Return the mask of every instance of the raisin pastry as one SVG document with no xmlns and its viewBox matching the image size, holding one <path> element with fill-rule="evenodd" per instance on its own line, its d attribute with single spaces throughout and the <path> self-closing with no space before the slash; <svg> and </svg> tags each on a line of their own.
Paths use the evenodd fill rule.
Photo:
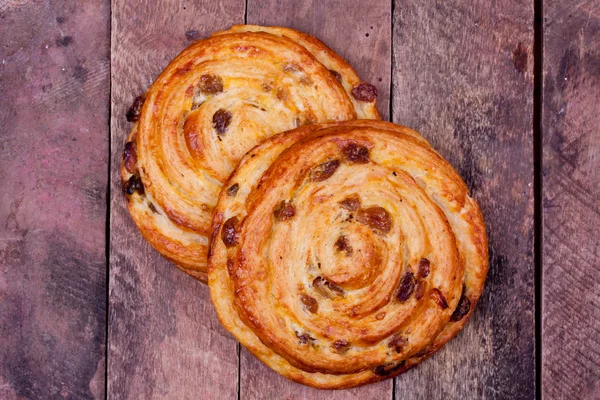
<svg viewBox="0 0 600 400">
<path fill-rule="evenodd" d="M 307 124 L 360 118 L 380 119 L 375 106 L 376 90 L 372 85 L 361 81 L 351 67 L 340 57 L 318 40 L 308 35 L 287 28 L 251 26 L 235 26 L 229 30 L 219 32 L 188 47 L 169 64 L 144 95 L 139 97 L 127 114 L 127 119 L 135 123 L 125 146 L 121 174 L 129 211 L 142 234 L 151 245 L 172 262 L 196 278 L 206 282 L 206 261 L 212 214 L 222 185 L 243 155 L 251 148 L 274 134 Z"/>
<path fill-rule="evenodd" d="M 326 389 L 353 387 L 395 376 L 416 365 L 438 350 L 462 329 L 481 295 L 488 267 L 487 242 L 484 223 L 480 210 L 458 173 L 415 131 L 383 121 L 350 121 L 301 127 L 272 137 L 249 152 L 243 159 L 222 190 L 215 210 L 209 260 L 209 285 L 212 300 L 222 325 L 258 358 L 281 375 L 300 383 Z"/>
</svg>

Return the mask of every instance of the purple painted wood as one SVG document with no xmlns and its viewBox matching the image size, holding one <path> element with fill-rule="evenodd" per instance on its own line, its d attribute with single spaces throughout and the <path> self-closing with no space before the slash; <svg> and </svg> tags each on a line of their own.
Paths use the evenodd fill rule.
<svg viewBox="0 0 600 400">
<path fill-rule="evenodd" d="M 109 3 L 103 0 L 94 0 L 78 3 L 58 0 L 50 3 L 0 0 L 0 257 L 0 399 L 33 399 L 64 398 L 79 399 L 104 398 L 106 295 L 105 233 L 108 148 L 109 80 Z"/>
<path fill-rule="evenodd" d="M 582 1 L 575 5 L 555 0 L 547 0 L 544 6 L 544 28 L 543 153 L 543 204 L 542 341 L 542 396 L 546 399 L 570 398 L 600 399 L 600 236 L 597 231 L 600 226 L 600 74 L 600 9 L 598 1 Z"/>
<path fill-rule="evenodd" d="M 482 208 L 489 240 L 490 266 L 484 293 L 471 319 L 462 332 L 435 356 L 397 379 L 396 398 L 408 399 L 455 398 L 502 399 L 535 399 L 534 332 L 534 269 L 533 106 L 533 2 L 526 0 L 474 1 L 452 0 L 443 1 L 409 1 L 395 2 L 394 36 L 393 121 L 418 130 L 456 167 Z"/>
<path fill-rule="evenodd" d="M 144 241 L 127 212 L 119 175 L 122 152 L 131 124 L 126 121 L 126 112 L 136 97 L 144 91 L 172 58 L 192 42 L 215 31 L 244 21 L 244 0 L 207 0 L 191 2 L 153 1 L 114 1 L 112 3 L 111 136 L 110 263 L 108 363 L 108 396 L 117 399 L 150 399 L 159 398 L 182 399 L 237 399 L 238 371 L 237 342 L 220 325 L 210 300 L 208 287 L 177 269 L 162 257 Z"/>
</svg>

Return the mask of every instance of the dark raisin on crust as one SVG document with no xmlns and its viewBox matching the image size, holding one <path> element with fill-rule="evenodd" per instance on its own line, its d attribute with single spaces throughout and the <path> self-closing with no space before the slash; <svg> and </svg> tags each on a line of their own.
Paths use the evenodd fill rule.
<svg viewBox="0 0 600 400">
<path fill-rule="evenodd" d="M 312 313 L 316 313 L 318 310 L 318 302 L 312 297 L 306 294 L 301 294 L 300 297 L 301 302 L 303 303 L 306 309 Z"/>
<path fill-rule="evenodd" d="M 439 289 L 435 288 L 433 289 L 432 289 L 430 293 L 430 297 L 443 309 L 449 308 L 448 307 L 448 305 L 444 296 Z"/>
<path fill-rule="evenodd" d="M 223 91 L 223 82 L 221 78 L 217 76 L 210 74 L 205 74 L 200 77 L 199 88 L 201 91 L 207 94 L 215 94 L 219 93 Z"/>
<path fill-rule="evenodd" d="M 347 350 L 350 344 L 348 341 L 344 340 L 335 340 L 332 345 L 335 350 L 339 352 L 343 352 Z"/>
<path fill-rule="evenodd" d="M 359 209 L 361 204 L 360 199 L 358 195 L 353 195 L 346 198 L 340 202 L 339 203 L 341 206 L 343 208 L 350 211 L 355 211 Z"/>
<path fill-rule="evenodd" d="M 231 121 L 232 116 L 230 112 L 224 109 L 220 109 L 216 111 L 212 119 L 214 129 L 215 128 L 219 135 L 223 135 L 227 131 L 227 127 L 228 127 Z"/>
<path fill-rule="evenodd" d="M 126 194 L 131 195 L 135 192 L 136 192 L 140 195 L 146 194 L 145 193 L 145 191 L 143 183 L 139 175 L 132 175 L 125 183 L 124 181 L 123 189 Z"/>
<path fill-rule="evenodd" d="M 324 181 L 333 175 L 340 165 L 340 160 L 332 160 L 320 164 L 310 170 L 310 180 L 314 182 Z"/>
<path fill-rule="evenodd" d="M 385 208 L 378 206 L 374 206 L 366 208 L 361 208 L 358 212 L 356 217 L 358 221 L 368 226 L 373 230 L 384 235 L 390 231 L 392 224 L 391 216 L 390 215 Z"/>
<path fill-rule="evenodd" d="M 345 235 L 341 235 L 337 240 L 335 243 L 335 248 L 339 251 L 345 251 L 347 256 L 351 255 L 353 251 L 353 249 L 349 242 L 347 237 Z"/>
<path fill-rule="evenodd" d="M 408 300 L 412 294 L 414 290 L 415 286 L 415 281 L 414 274 L 410 271 L 406 271 L 401 280 L 397 294 L 397 298 L 400 302 L 404 302 Z"/>
<path fill-rule="evenodd" d="M 373 370 L 375 374 L 379 375 L 380 376 L 387 376 L 395 372 L 396 372 L 406 364 L 406 360 L 403 360 L 397 364 L 391 363 L 378 366 Z"/>
<path fill-rule="evenodd" d="M 369 151 L 367 147 L 360 145 L 356 143 L 350 143 L 343 148 L 342 151 L 345 157 L 345 159 L 351 163 L 360 164 L 364 164 L 369 162 Z"/>
<path fill-rule="evenodd" d="M 361 82 L 353 88 L 351 92 L 354 98 L 360 101 L 365 102 L 374 102 L 377 98 L 377 91 L 376 87 L 371 84 L 367 82 Z"/>
<path fill-rule="evenodd" d="M 333 296 L 343 296 L 345 292 L 342 288 L 334 284 L 323 277 L 319 276 L 313 280 L 313 286 L 319 293 L 325 297 L 330 298 Z"/>
<path fill-rule="evenodd" d="M 470 309 L 471 303 L 470 299 L 465 294 L 465 289 L 463 286 L 463 292 L 460 299 L 458 304 L 450 319 L 455 322 L 460 320 L 466 315 L 467 315 Z"/>
<path fill-rule="evenodd" d="M 237 183 L 235 183 L 228 188 L 226 193 L 227 193 L 228 196 L 232 197 L 236 196 L 239 189 L 239 184 Z"/>
<path fill-rule="evenodd" d="M 418 281 L 415 288 L 415 298 L 416 300 L 420 300 L 423 296 L 425 291 L 426 286 L 426 282 L 422 280 L 418 280 Z"/>
<path fill-rule="evenodd" d="M 399 353 L 403 350 L 404 346 L 408 343 L 408 339 L 400 334 L 395 334 L 392 338 L 388 343 L 388 347 L 395 350 L 398 354 Z"/>
<path fill-rule="evenodd" d="M 338 71 L 332 70 L 330 69 L 329 71 L 333 76 L 339 83 L 342 83 L 342 76 Z"/>
<path fill-rule="evenodd" d="M 224 223 L 222 229 L 221 234 L 221 238 L 226 247 L 232 247 L 238 243 L 238 235 L 237 230 L 239 221 L 237 217 L 231 217 Z"/>
<path fill-rule="evenodd" d="M 136 98 L 131 106 L 126 113 L 126 117 L 127 121 L 131 122 L 135 122 L 139 120 L 141 112 L 142 107 L 145 101 L 145 94 L 136 97 Z"/>
<path fill-rule="evenodd" d="M 156 208 L 153 203 L 149 202 L 148 201 L 148 206 L 150 210 L 154 213 L 159 214 L 158 210 Z"/>
<path fill-rule="evenodd" d="M 279 221 L 283 221 L 287 220 L 291 218 L 295 215 L 295 209 L 294 205 L 290 202 L 286 201 L 280 201 L 274 210 L 274 215 L 275 219 Z"/>
<path fill-rule="evenodd" d="M 307 333 L 304 333 L 300 334 L 299 332 L 295 331 L 295 333 L 301 344 L 306 344 L 316 339 L 312 337 Z"/>
<path fill-rule="evenodd" d="M 127 142 L 125 145 L 123 158 L 125 167 L 128 172 L 132 174 L 135 174 L 137 170 L 137 153 L 136 149 L 135 142 Z"/>
<path fill-rule="evenodd" d="M 419 266 L 418 275 L 419 278 L 424 278 L 428 276 L 430 272 L 430 262 L 429 260 L 425 258 L 421 258 L 419 262 Z"/>
</svg>

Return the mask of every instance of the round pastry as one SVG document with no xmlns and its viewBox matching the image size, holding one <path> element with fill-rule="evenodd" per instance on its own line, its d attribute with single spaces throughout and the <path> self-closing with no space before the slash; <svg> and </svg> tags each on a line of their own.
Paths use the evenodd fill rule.
<svg viewBox="0 0 600 400">
<path fill-rule="evenodd" d="M 400 374 L 434 353 L 459 332 L 468 319 L 481 295 L 488 267 L 487 242 L 482 214 L 457 172 L 415 131 L 383 121 L 350 121 L 301 127 L 272 137 L 246 154 L 220 193 L 213 220 L 213 231 L 208 263 L 211 297 L 222 325 L 258 358 L 281 375 L 300 383 L 326 389 L 354 387 Z"/>
<path fill-rule="evenodd" d="M 168 65 L 143 96 L 138 97 L 127 115 L 128 120 L 135 122 L 125 147 L 121 175 L 129 211 L 142 234 L 153 247 L 179 267 L 200 280 L 206 281 L 206 260 L 211 218 L 221 186 L 243 155 L 251 148 L 274 134 L 307 124 L 360 118 L 379 119 L 375 104 L 377 93 L 374 86 L 361 81 L 349 65 L 325 45 L 311 36 L 287 28 L 251 26 L 235 26 L 189 46 Z"/>
</svg>

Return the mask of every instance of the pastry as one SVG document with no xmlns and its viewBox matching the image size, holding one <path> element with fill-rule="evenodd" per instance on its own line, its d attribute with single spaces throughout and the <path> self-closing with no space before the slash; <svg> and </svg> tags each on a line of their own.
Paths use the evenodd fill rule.
<svg viewBox="0 0 600 400">
<path fill-rule="evenodd" d="M 311 36 L 286 28 L 251 26 L 234 26 L 229 30 L 216 33 L 189 46 L 168 65 L 143 96 L 138 97 L 126 116 L 134 124 L 125 147 L 121 171 L 121 176 L 130 214 L 146 240 L 165 257 L 196 278 L 206 281 L 206 261 L 211 218 L 222 185 L 243 155 L 254 146 L 274 134 L 307 124 L 360 118 L 380 119 L 375 106 L 377 93 L 374 86 L 361 81 L 349 65 L 325 45 Z"/>
<path fill-rule="evenodd" d="M 323 389 L 349 388 L 395 376 L 413 367 L 437 351 L 463 328 L 481 295 L 488 267 L 487 239 L 480 209 L 457 172 L 416 131 L 386 122 L 364 120 L 305 126 L 271 137 L 245 155 L 221 191 L 212 222 L 213 230 L 208 262 L 211 298 L 222 325 L 259 359 L 281 375 L 300 383 Z"/>
</svg>

